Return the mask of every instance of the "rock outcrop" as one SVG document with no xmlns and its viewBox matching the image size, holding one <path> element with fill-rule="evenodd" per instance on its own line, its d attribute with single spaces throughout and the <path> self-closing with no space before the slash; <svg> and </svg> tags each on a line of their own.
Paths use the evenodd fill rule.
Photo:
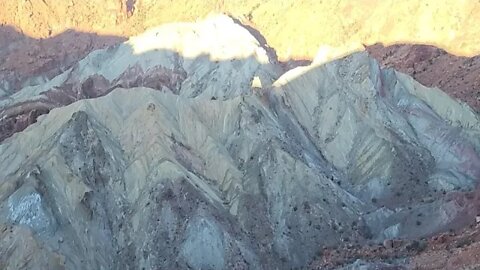
<svg viewBox="0 0 480 270">
<path fill-rule="evenodd" d="M 478 223 L 458 231 L 450 231 L 424 239 L 416 240 L 402 240 L 398 239 L 385 241 L 382 245 L 376 244 L 372 244 L 368 246 L 344 246 L 341 248 L 327 248 L 321 251 L 321 255 L 312 262 L 309 266 L 310 269 L 433 269 L 477 269 L 480 265 L 480 259 L 478 256 L 480 236 L 480 227 Z"/>
</svg>

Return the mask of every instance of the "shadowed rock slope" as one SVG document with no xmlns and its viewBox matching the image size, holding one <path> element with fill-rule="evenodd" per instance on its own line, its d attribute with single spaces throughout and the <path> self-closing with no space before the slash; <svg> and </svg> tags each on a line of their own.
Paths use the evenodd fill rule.
<svg viewBox="0 0 480 270">
<path fill-rule="evenodd" d="M 34 87 L 26 87 L 2 102 L 2 106 L 10 108 L 36 100 L 41 102 L 50 92 L 99 93 L 66 106 L 77 98 L 52 106 L 48 114 L 0 144 L 0 206 L 1 240 L 1 268 L 88 269 L 278 269 L 305 268 L 323 247 L 352 243 L 362 244 L 394 238 L 414 239 L 465 225 L 475 219 L 475 210 L 448 197 L 449 193 L 474 189 L 480 179 L 480 123 L 477 115 L 466 105 L 453 100 L 439 90 L 424 87 L 405 74 L 382 68 L 365 53 L 357 53 L 330 63 L 296 68 L 280 76 L 277 65 L 255 39 L 244 29 L 227 17 L 219 17 L 195 24 L 174 24 L 150 31 L 119 46 L 93 52 L 70 69 L 49 81 Z"/>
</svg>

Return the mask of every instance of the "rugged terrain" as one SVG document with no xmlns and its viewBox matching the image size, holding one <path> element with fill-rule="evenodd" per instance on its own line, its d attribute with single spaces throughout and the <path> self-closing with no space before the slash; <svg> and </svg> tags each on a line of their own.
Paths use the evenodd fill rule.
<svg viewBox="0 0 480 270">
<path fill-rule="evenodd" d="M 23 88 L 2 101 L 5 114 L 37 106 L 52 111 L 35 124 L 2 143 L 3 213 L 8 237 L 15 233 L 32 242 L 31 246 L 50 252 L 40 258 L 25 257 L 26 264 L 78 268 L 164 267 L 223 268 L 305 267 L 319 249 L 347 242 L 359 243 L 395 238 L 413 239 L 472 223 L 477 213 L 442 195 L 458 189 L 469 190 L 476 186 L 480 173 L 478 116 L 466 106 L 454 101 L 438 90 L 425 88 L 407 76 L 392 70 L 384 70 L 365 53 L 358 53 L 324 65 L 314 63 L 307 67 L 300 67 L 281 75 L 282 70 L 250 32 L 227 17 L 214 17 L 195 24 L 172 24 L 153 29 L 120 45 L 93 52 L 63 73 L 44 83 Z M 16 268 L 18 257 L 27 256 L 23 247 L 13 244 L 12 248 L 21 255 L 5 259 L 6 267 Z M 94 98 L 57 109 L 53 108 L 84 98 Z"/>
<path fill-rule="evenodd" d="M 382 269 L 452 269 L 477 267 L 479 199 L 477 187 L 480 176 L 480 120 L 477 112 L 467 105 L 478 106 L 478 57 L 471 57 L 478 43 L 470 42 L 470 32 L 464 30 L 473 16 L 458 11 L 458 26 L 449 30 L 463 32 L 465 42 L 451 44 L 440 30 L 416 40 L 442 43 L 452 53 L 461 51 L 469 57 L 462 58 L 433 47 L 405 45 L 383 46 L 355 47 L 346 39 L 332 47 L 321 47 L 314 59 L 308 48 L 293 55 L 309 54 L 305 62 L 285 52 L 285 39 L 276 51 L 270 43 L 275 26 L 265 32 L 255 29 L 255 15 L 274 2 L 249 10 L 246 22 L 219 14 L 191 23 L 171 23 L 141 31 L 158 20 L 145 14 L 163 10 L 150 1 L 104 2 L 115 16 L 104 16 L 92 26 L 91 19 L 101 15 L 102 5 L 92 9 L 93 1 L 86 1 L 76 13 L 64 10 L 71 22 L 63 22 L 62 4 L 30 0 L 23 6 L 7 0 L 5 8 L 13 16 L 0 16 L 7 23 L 0 35 L 2 94 L 0 112 L 0 269 L 303 269 L 307 268 Z M 386 43 L 407 34 L 398 30 L 382 35 Z M 175 11 L 159 20 L 173 20 L 194 15 Z M 16 15 L 20 7 L 32 12 L 30 22 Z M 356 4 L 339 2 L 342 10 L 354 14 Z M 380 41 L 351 24 L 347 29 L 357 29 L 357 35 Z M 474 8 L 478 5 L 468 1 L 449 9 Z M 215 3 L 217 9 L 227 9 L 232 3 Z M 284 1 L 278 6 L 287 10 L 291 3 Z M 438 86 L 459 100 L 455 100 L 440 89 L 426 86 Z M 89 9 L 87 18 L 81 17 L 83 8 Z M 296 16 L 294 5 L 287 12 Z M 97 29 L 102 35 L 86 32 Z M 197 5 L 191 1 L 183 9 Z M 63 33 L 66 28 L 78 29 Z"/>
<path fill-rule="evenodd" d="M 478 71 L 480 49 L 478 39 L 480 32 L 477 26 L 480 21 L 480 3 L 476 1 L 433 0 L 423 1 L 410 0 L 401 2 L 392 0 L 346 1 L 239 0 L 175 1 L 174 5 L 168 1 L 134 0 L 74 1 L 36 0 L 21 1 L 5 0 L 0 11 L 0 43 L 4 43 L 0 52 L 0 93 L 16 91 L 24 86 L 33 85 L 59 74 L 94 50 L 123 42 L 130 36 L 139 34 L 162 23 L 197 20 L 213 12 L 223 12 L 234 17 L 251 31 L 258 40 L 278 56 L 279 62 L 285 62 L 290 67 L 316 59 L 329 61 L 364 49 L 364 47 L 381 43 L 388 47 L 382 49 L 378 46 L 369 47 L 368 51 L 383 65 L 393 67 L 412 76 L 424 85 L 440 88 L 450 95 L 467 103 L 478 111 L 480 107 L 480 91 Z"/>
</svg>

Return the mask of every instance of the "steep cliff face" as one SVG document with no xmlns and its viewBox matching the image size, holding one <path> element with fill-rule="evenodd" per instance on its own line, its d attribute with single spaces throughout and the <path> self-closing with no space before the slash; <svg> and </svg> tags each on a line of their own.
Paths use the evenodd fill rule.
<svg viewBox="0 0 480 270">
<path fill-rule="evenodd" d="M 21 89 L 0 101 L 2 128 L 5 140 L 0 145 L 0 220 L 4 228 L 0 236 L 8 246 L 0 264 L 7 269 L 38 267 L 52 269 L 138 269 L 275 269 L 306 268 L 321 248 L 348 244 L 359 245 L 395 238 L 415 239 L 450 229 L 460 228 L 475 220 L 476 209 L 448 195 L 474 190 L 480 178 L 480 122 L 476 113 L 466 105 L 455 101 L 439 90 L 426 88 L 407 75 L 382 67 L 365 52 L 356 53 L 329 63 L 317 62 L 282 73 L 281 65 L 252 34 L 229 17 L 219 16 L 195 23 L 175 23 L 150 30 L 119 45 L 95 51 L 54 78 Z M 12 238 L 27 244 L 22 246 Z"/>
</svg>

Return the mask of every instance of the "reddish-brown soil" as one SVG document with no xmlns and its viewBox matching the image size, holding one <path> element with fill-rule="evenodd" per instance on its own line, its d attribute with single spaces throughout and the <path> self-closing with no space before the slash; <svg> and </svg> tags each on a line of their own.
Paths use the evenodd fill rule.
<svg viewBox="0 0 480 270">
<path fill-rule="evenodd" d="M 367 51 L 380 62 L 383 67 L 390 67 L 402 72 L 410 75 L 423 84 L 430 87 L 438 87 L 454 98 L 464 101 L 474 109 L 480 112 L 480 56 L 470 57 L 461 57 L 450 54 L 443 50 L 432 46 L 422 45 L 396 45 L 385 47 L 379 44 L 367 47 Z"/>
<path fill-rule="evenodd" d="M 10 84 L 9 88 L 15 91 L 29 84 L 36 84 L 31 80 L 41 75 L 50 79 L 68 68 L 94 50 L 107 47 L 125 40 L 125 38 L 114 36 L 102 36 L 95 34 L 78 32 L 70 30 L 49 38 L 44 38 L 37 39 L 26 36 L 18 32 L 13 28 L 8 26 L 0 27 L 0 81 Z"/>
<path fill-rule="evenodd" d="M 334 269 L 353 262 L 359 259 L 369 262 L 373 264 L 381 262 L 388 263 L 394 266 L 402 266 L 397 269 L 449 269 L 453 270 L 462 269 L 480 269 L 480 225 L 476 224 L 457 232 L 453 231 L 436 235 L 427 239 L 415 240 L 387 240 L 382 244 L 373 244 L 369 246 L 355 247 L 357 246 L 348 246 L 340 248 L 327 248 L 320 252 L 317 259 L 309 265 L 311 269 Z"/>
</svg>

